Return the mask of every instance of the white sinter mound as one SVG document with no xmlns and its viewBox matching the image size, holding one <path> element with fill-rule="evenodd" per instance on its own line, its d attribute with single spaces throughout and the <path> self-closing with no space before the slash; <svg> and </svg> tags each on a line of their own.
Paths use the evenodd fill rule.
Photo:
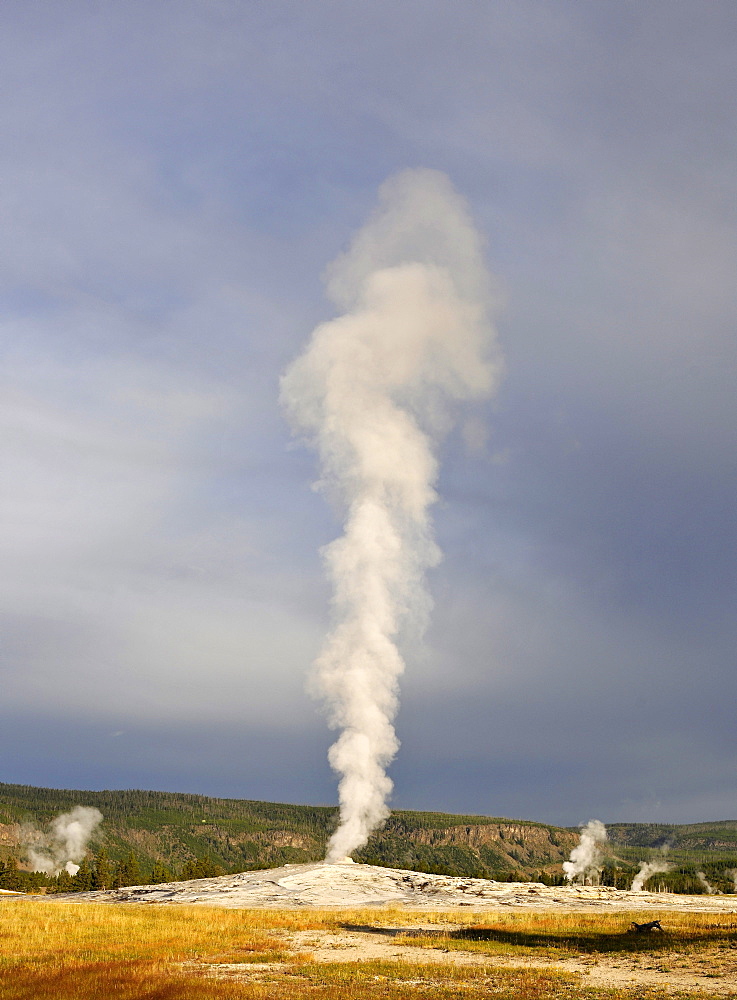
<svg viewBox="0 0 737 1000">
<path fill-rule="evenodd" d="M 580 909 L 584 908 L 663 909 L 735 910 L 731 897 L 700 896 L 692 897 L 669 894 L 634 893 L 603 886 L 547 887 L 539 883 L 507 883 L 483 879 L 461 878 L 343 862 L 288 865 L 274 869 L 157 885 L 129 887 L 116 890 L 46 897 L 45 900 L 193 904 L 237 908 L 260 907 L 282 908 L 323 907 L 408 907 L 418 909 L 447 909 L 457 906 L 480 908 L 507 907 Z"/>
</svg>

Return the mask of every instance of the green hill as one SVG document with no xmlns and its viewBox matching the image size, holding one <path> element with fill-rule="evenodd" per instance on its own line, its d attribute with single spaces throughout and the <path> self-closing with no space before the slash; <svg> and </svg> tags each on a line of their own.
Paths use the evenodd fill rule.
<svg viewBox="0 0 737 1000">
<path fill-rule="evenodd" d="M 669 864 L 669 870 L 653 876 L 647 885 L 667 890 L 692 893 L 717 892 L 735 892 L 737 885 L 735 878 L 737 871 L 737 821 L 727 820 L 692 824 L 657 824 L 615 823 L 607 827 L 610 843 L 610 851 L 623 871 L 639 869 L 641 861 L 655 861 Z"/>
<path fill-rule="evenodd" d="M 678 825 L 672 824 L 614 823 L 607 827 L 610 840 L 619 845 L 659 849 L 664 847 L 670 850 L 701 854 L 730 852 L 737 853 L 737 820 L 725 820 L 712 822 Z"/>
<path fill-rule="evenodd" d="M 90 844 L 93 852 L 103 847 L 112 861 L 119 861 L 133 851 L 145 876 L 158 861 L 176 875 L 195 859 L 204 859 L 228 871 L 320 860 L 324 856 L 326 843 L 336 823 L 337 809 L 150 791 L 82 791 L 49 789 L 0 783 L 0 858 L 14 857 L 24 864 L 23 824 L 44 828 L 53 817 L 78 805 L 95 806 L 104 816 L 99 836 Z M 574 832 L 538 823 L 477 816 L 401 811 L 395 812 L 364 849 L 354 854 L 356 860 L 380 865 L 471 876 L 503 878 L 530 878 L 559 869 L 577 839 Z"/>
<path fill-rule="evenodd" d="M 103 823 L 90 845 L 91 860 L 102 852 L 108 864 L 128 865 L 124 872 L 142 881 L 244 870 L 321 860 L 338 815 L 335 808 L 208 797 L 188 794 L 138 790 L 104 791 L 61 790 L 0 783 L 0 863 L 18 862 L 21 868 L 28 868 L 24 843 L 27 826 L 44 829 L 53 818 L 77 805 L 94 806 L 103 813 Z M 578 841 L 578 830 L 522 820 L 397 810 L 362 850 L 355 852 L 355 861 L 392 867 L 473 877 L 561 882 L 562 864 Z M 658 883 L 682 891 L 707 891 L 698 871 L 719 891 L 733 891 L 733 878 L 724 871 L 737 867 L 737 821 L 682 825 L 617 823 L 607 826 L 610 840 L 605 852 L 603 880 L 628 888 L 640 862 L 667 857 L 673 870 L 657 876 Z"/>
</svg>

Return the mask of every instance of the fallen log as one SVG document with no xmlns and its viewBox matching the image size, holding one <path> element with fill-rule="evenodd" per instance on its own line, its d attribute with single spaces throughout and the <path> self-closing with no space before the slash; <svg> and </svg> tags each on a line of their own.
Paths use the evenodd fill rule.
<svg viewBox="0 0 737 1000">
<path fill-rule="evenodd" d="M 641 924 L 633 921 L 628 929 L 628 933 L 639 933 L 657 931 L 664 932 L 659 920 L 654 920 L 647 922 Z"/>
</svg>

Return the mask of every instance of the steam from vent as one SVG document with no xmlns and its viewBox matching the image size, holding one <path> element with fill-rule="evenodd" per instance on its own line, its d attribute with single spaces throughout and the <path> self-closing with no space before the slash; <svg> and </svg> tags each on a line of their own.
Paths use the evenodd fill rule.
<svg viewBox="0 0 737 1000">
<path fill-rule="evenodd" d="M 570 882 L 578 881 L 584 884 L 587 879 L 598 881 L 601 869 L 601 844 L 607 840 L 607 832 L 603 823 L 597 820 L 590 820 L 581 830 L 579 844 L 573 848 L 569 860 L 563 863 L 563 869 L 566 879 Z"/>
<path fill-rule="evenodd" d="M 722 891 L 710 884 L 704 872 L 698 871 L 696 875 L 699 881 L 704 888 L 707 894 L 711 895 L 718 894 L 722 895 Z"/>
<path fill-rule="evenodd" d="M 90 839 L 103 819 L 102 813 L 94 807 L 77 806 L 69 812 L 59 815 L 51 822 L 49 832 L 45 834 L 37 830 L 30 832 L 26 839 L 30 842 L 28 849 L 29 859 L 35 870 L 54 876 L 65 870 L 73 877 L 79 869 L 78 863 L 84 857 Z"/>
<path fill-rule="evenodd" d="M 372 830 L 386 820 L 392 783 L 385 771 L 400 746 L 392 724 L 398 707 L 398 680 L 405 667 L 397 643 L 409 626 L 421 633 L 431 605 L 423 582 L 426 569 L 438 563 L 441 554 L 433 541 L 429 509 L 437 498 L 438 444 L 456 420 L 458 404 L 490 396 L 499 381 L 501 365 L 489 316 L 492 298 L 479 240 L 465 204 L 444 174 L 429 170 L 407 170 L 382 185 L 378 209 L 327 272 L 327 292 L 343 315 L 316 328 L 306 350 L 282 378 L 282 401 L 294 425 L 319 452 L 322 474 L 320 486 L 343 513 L 344 535 L 323 549 L 323 557 L 333 588 L 333 626 L 311 671 L 311 690 L 326 703 L 330 727 L 342 730 L 329 752 L 330 764 L 339 775 L 340 824 L 329 844 L 327 860 L 339 860 L 366 843 Z"/>
<path fill-rule="evenodd" d="M 642 891 L 646 881 L 654 874 L 668 872 L 672 866 L 670 862 L 655 859 L 657 860 L 645 861 L 640 862 L 640 868 L 634 879 L 631 887 L 631 891 Z"/>
</svg>

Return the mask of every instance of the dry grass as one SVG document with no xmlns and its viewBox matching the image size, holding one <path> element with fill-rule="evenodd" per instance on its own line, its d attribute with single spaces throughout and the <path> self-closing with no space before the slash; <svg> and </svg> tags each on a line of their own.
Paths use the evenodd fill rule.
<svg viewBox="0 0 737 1000">
<path fill-rule="evenodd" d="M 631 921 L 645 922 L 654 918 L 652 914 L 639 913 L 577 913 L 530 912 L 501 914 L 492 920 L 477 918 L 461 929 L 431 931 L 420 936 L 409 931 L 402 943 L 423 948 L 461 950 L 493 955 L 507 954 L 543 956 L 553 958 L 574 955 L 656 955 L 676 950 L 688 958 L 729 948 L 737 956 L 737 918 L 731 915 L 675 912 L 663 917 L 664 933 L 627 933 Z"/>
<path fill-rule="evenodd" d="M 628 1000 L 679 996 L 678 992 L 624 988 L 605 990 L 584 986 L 579 974 L 536 966 L 504 968 L 498 956 L 547 958 L 568 955 L 599 957 L 626 955 L 633 962 L 689 961 L 715 964 L 720 956 L 731 961 L 737 935 L 737 922 L 710 914 L 669 914 L 662 919 L 670 934 L 629 935 L 622 932 L 635 914 L 557 914 L 538 912 L 501 915 L 493 919 L 464 911 L 425 913 L 390 910 L 367 911 L 234 910 L 192 906 L 69 904 L 7 899 L 0 904 L 0 997 L 4 1000 L 108 1000 L 218 1000 L 222 998 L 317 1000 L 436 1000 L 496 998 L 500 1000 Z M 294 931 L 339 932 L 351 927 L 403 929 L 402 942 L 418 946 L 417 960 L 316 963 L 292 950 L 285 939 Z M 433 948 L 470 950 L 481 954 L 476 965 L 455 965 L 433 961 Z M 417 926 L 432 927 L 433 933 L 416 936 Z M 713 993 L 689 994 L 705 1000 Z"/>
<path fill-rule="evenodd" d="M 94 998 L 114 995 L 122 1000 L 144 997 L 181 998 L 192 996 L 192 976 L 180 970 L 184 962 L 282 962 L 292 957 L 282 946 L 274 928 L 285 924 L 268 919 L 268 913 L 245 916 L 242 911 L 188 908 L 118 907 L 93 904 L 68 905 L 6 900 L 2 902 L 2 937 L 0 941 L 0 997 L 6 998 Z M 199 982 L 196 995 L 201 998 L 243 996 L 229 984 Z"/>
<path fill-rule="evenodd" d="M 275 992 L 262 995 L 272 1000 L 285 997 L 316 1000 L 417 1000 L 480 1000 L 491 996 L 501 1000 L 551 1000 L 564 997 L 579 1000 L 601 1000 L 596 993 L 576 992 L 579 977 L 559 971 L 519 969 L 500 969 L 487 966 L 459 966 L 404 962 L 371 961 L 358 963 L 341 963 L 300 966 L 291 971 L 288 978 L 289 986 L 285 991 L 285 980 L 274 982 Z"/>
</svg>

